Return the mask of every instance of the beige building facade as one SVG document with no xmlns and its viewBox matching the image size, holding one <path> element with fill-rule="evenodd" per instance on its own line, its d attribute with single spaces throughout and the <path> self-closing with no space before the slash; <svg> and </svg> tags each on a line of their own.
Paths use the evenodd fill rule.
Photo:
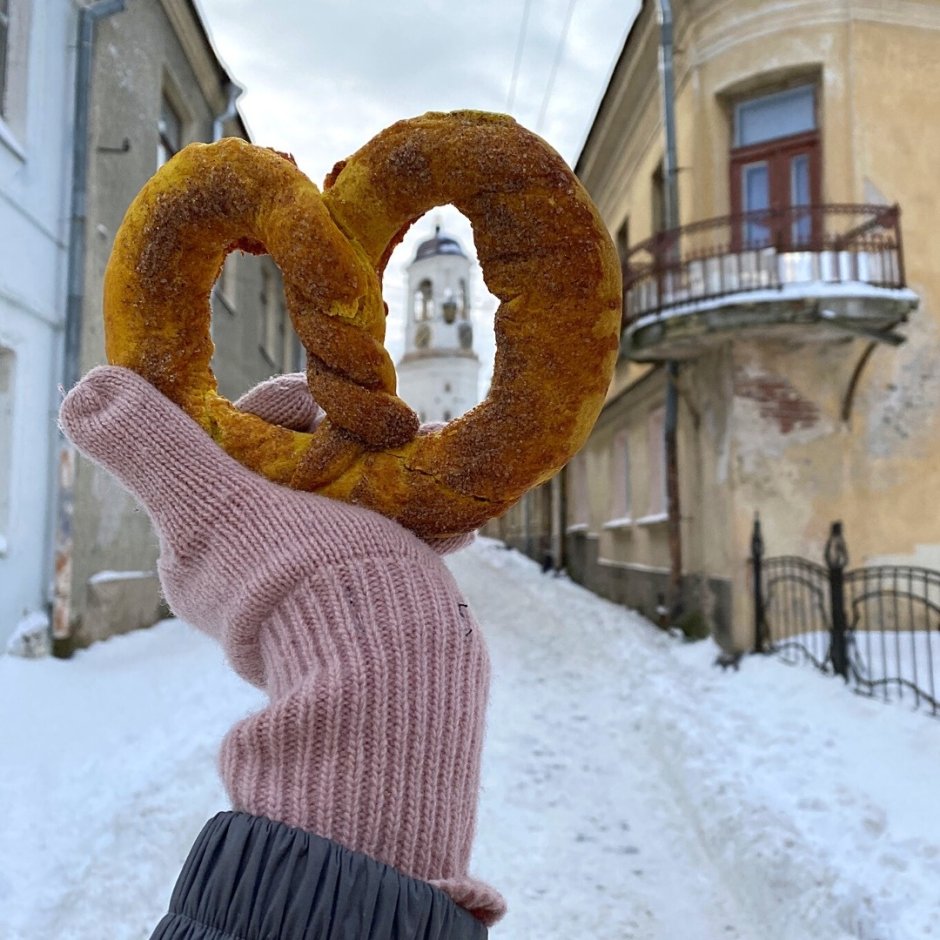
<svg viewBox="0 0 940 940">
<path fill-rule="evenodd" d="M 645 0 L 612 76 L 576 168 L 618 243 L 625 271 L 623 352 L 604 412 L 584 450 L 569 464 L 551 499 L 537 492 L 501 523 L 507 533 L 527 515 L 530 533 L 557 545 L 558 559 L 581 582 L 654 618 L 680 619 L 693 629 L 709 629 L 726 648 L 745 649 L 753 644 L 753 616 L 748 559 L 754 516 L 759 512 L 768 552 L 821 559 L 831 520 L 842 519 L 857 565 L 882 561 L 940 567 L 940 368 L 940 255 L 934 231 L 940 200 L 935 164 L 940 141 L 940 5 L 930 0 L 847 0 L 824 4 L 801 0 L 675 0 L 674 106 L 677 156 L 678 229 L 666 226 L 667 188 L 657 3 Z M 665 444 L 670 363 L 675 363 L 677 505 L 667 492 L 671 455 Z M 669 538 L 670 509 L 678 508 L 678 538 Z"/>
</svg>

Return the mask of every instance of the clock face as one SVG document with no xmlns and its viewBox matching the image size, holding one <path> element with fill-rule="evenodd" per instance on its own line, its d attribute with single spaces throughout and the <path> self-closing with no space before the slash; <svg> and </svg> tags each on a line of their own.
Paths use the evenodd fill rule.
<svg viewBox="0 0 940 940">
<path fill-rule="evenodd" d="M 419 349 L 424 349 L 429 346 L 431 337 L 431 329 L 429 323 L 420 323 L 415 330 L 414 338 L 415 346 Z"/>
</svg>

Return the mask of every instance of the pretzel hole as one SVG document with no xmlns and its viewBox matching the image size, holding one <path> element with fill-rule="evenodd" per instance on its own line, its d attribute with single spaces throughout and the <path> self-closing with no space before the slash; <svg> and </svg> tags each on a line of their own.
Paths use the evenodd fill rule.
<svg viewBox="0 0 940 940">
<path fill-rule="evenodd" d="M 232 402 L 258 383 L 276 374 L 304 371 L 306 367 L 305 351 L 294 329 L 287 309 L 282 273 L 259 242 L 231 248 L 228 252 L 211 293 L 212 314 L 210 328 L 215 349 L 211 363 L 220 394 Z M 256 332 L 246 340 L 245 329 Z"/>
<path fill-rule="evenodd" d="M 484 399 L 491 381 L 495 351 L 494 317 L 499 301 L 489 292 L 478 260 L 471 221 L 452 204 L 433 208 L 414 221 L 392 252 L 383 275 L 383 294 L 389 309 L 385 344 L 398 373 L 398 393 L 419 415 L 422 422 L 450 422 Z"/>
</svg>

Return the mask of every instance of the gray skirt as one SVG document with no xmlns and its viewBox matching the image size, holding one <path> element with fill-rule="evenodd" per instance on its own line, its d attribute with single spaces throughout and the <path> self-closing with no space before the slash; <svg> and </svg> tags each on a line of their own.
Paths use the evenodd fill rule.
<svg viewBox="0 0 940 940">
<path fill-rule="evenodd" d="M 241 813 L 221 813 L 207 823 L 190 852 L 174 889 L 168 914 L 159 923 L 150 940 L 486 940 L 485 926 L 436 887 L 405 875 L 383 863 L 318 836 L 270 820 Z"/>
</svg>

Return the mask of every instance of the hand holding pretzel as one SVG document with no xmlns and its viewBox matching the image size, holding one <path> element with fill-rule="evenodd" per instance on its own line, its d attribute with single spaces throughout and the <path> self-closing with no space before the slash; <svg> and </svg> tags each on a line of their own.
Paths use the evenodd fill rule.
<svg viewBox="0 0 940 940">
<path fill-rule="evenodd" d="M 161 169 L 132 204 L 117 238 L 105 282 L 106 349 L 111 362 L 137 371 L 195 419 L 232 457 L 277 482 L 374 509 L 427 538 L 467 533 L 504 511 L 527 491 L 559 469 L 584 442 L 602 406 L 617 355 L 621 296 L 619 264 L 604 225 L 575 177 L 552 148 L 508 118 L 476 112 L 427 115 L 391 126 L 330 173 L 322 194 L 287 158 L 236 139 L 188 147 Z M 497 348 L 492 387 L 484 403 L 439 430 L 418 436 L 418 418 L 395 394 L 395 370 L 383 346 L 385 313 L 379 281 L 389 255 L 410 225 L 433 206 L 452 203 L 470 219 L 488 288 L 501 300 L 494 324 Z M 327 416 L 312 433 L 270 424 L 219 397 L 210 368 L 209 293 L 228 250 L 268 251 L 283 272 L 288 310 L 308 354 L 308 383 Z"/>
<path fill-rule="evenodd" d="M 506 907 L 499 894 L 467 873 L 476 811 L 488 668 L 482 633 L 440 556 L 460 545 L 460 539 L 426 543 L 384 516 L 353 505 L 276 485 L 246 469 L 212 443 L 197 424 L 142 377 L 124 368 L 103 365 L 86 375 L 63 401 L 60 420 L 64 431 L 84 454 L 112 474 L 147 510 L 160 541 L 159 575 L 163 591 L 175 614 L 219 641 L 236 672 L 268 694 L 265 706 L 233 727 L 222 746 L 219 769 L 235 811 L 316 835 L 435 886 L 480 920 L 490 924 Z M 238 403 L 241 408 L 300 430 L 322 419 L 301 378 L 289 376 L 261 385 Z M 237 843 L 219 868 L 222 887 L 207 887 L 200 913 L 218 904 L 244 859 L 244 843 Z M 269 857 L 262 867 L 270 881 L 294 885 L 294 877 Z M 327 906 L 334 904 L 335 875 L 323 878 Z M 312 861 L 305 855 L 299 865 L 306 872 Z"/>
</svg>

